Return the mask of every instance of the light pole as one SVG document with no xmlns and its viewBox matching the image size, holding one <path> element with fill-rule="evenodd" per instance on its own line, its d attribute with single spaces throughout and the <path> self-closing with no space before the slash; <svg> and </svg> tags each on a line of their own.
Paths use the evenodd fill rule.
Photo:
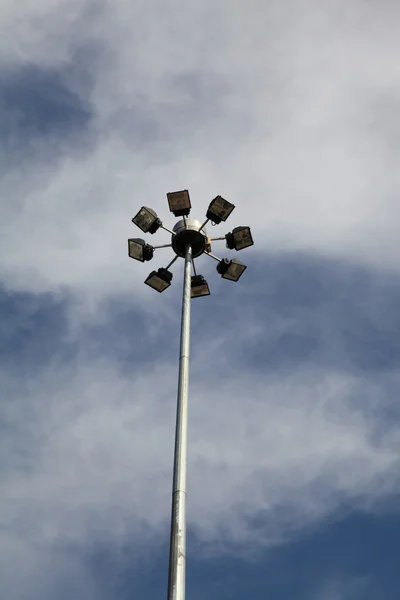
<svg viewBox="0 0 400 600">
<path fill-rule="evenodd" d="M 168 247 L 172 247 L 176 257 L 166 266 L 150 273 L 144 283 L 161 293 L 171 285 L 173 274 L 168 270 L 179 257 L 184 258 L 184 270 L 181 323 L 177 404 L 173 479 L 168 582 L 168 600 L 185 600 L 186 542 L 186 503 L 187 457 L 188 392 L 189 378 L 190 330 L 191 299 L 209 295 L 210 291 L 207 283 L 203 276 L 197 275 L 194 263 L 194 259 L 204 254 L 217 261 L 217 272 L 225 279 L 237 282 L 246 268 L 239 260 L 220 259 L 211 253 L 211 241 L 226 240 L 227 248 L 241 250 L 254 244 L 249 227 L 238 227 L 223 237 L 210 239 L 205 229 L 208 222 L 218 224 L 226 220 L 235 207 L 218 195 L 209 205 L 205 223 L 189 218 L 191 204 L 188 191 L 184 190 L 167 194 L 169 207 L 176 217 L 183 217 L 174 227 L 172 231 L 164 226 L 154 210 L 143 206 L 132 220 L 143 232 L 154 234 L 160 227 L 171 234 L 171 243 L 153 247 L 140 238 L 132 238 L 128 240 L 128 253 L 130 257 L 143 262 L 151 260 L 156 249 Z"/>
</svg>

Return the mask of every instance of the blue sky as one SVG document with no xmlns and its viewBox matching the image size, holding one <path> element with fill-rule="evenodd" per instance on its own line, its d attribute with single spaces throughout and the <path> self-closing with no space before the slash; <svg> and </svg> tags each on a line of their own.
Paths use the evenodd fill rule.
<svg viewBox="0 0 400 600">
<path fill-rule="evenodd" d="M 250 224 L 257 244 L 238 256 L 249 267 L 237 285 L 219 279 L 213 261 L 202 258 L 197 267 L 208 279 L 213 295 L 194 302 L 190 399 L 187 597 L 228 600 L 273 597 L 279 600 L 390 600 L 398 597 L 399 467 L 400 423 L 399 405 L 400 317 L 398 168 L 399 125 L 398 6 L 392 2 L 257 2 L 171 2 L 167 11 L 160 0 L 100 2 L 40 0 L 23 8 L 5 0 L 0 28 L 0 219 L 0 344 L 1 502 L 0 596 L 12 600 L 165 598 L 182 267 L 175 263 L 173 284 L 161 297 L 142 283 L 150 270 L 169 263 L 170 250 L 159 250 L 150 266 L 128 260 L 126 239 L 137 234 L 130 220 L 143 203 L 154 207 L 167 225 L 174 222 L 167 209 L 166 191 L 189 188 L 195 216 L 201 218 L 214 195 L 221 194 L 237 206 L 227 224 L 214 229 L 217 236 L 237 225 Z M 159 231 L 151 242 L 168 243 L 168 233 Z M 227 251 L 221 241 L 212 250 L 222 257 Z"/>
</svg>

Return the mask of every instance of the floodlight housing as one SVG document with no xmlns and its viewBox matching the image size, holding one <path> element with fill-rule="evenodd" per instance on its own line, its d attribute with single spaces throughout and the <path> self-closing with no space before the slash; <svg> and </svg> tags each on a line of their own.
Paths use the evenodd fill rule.
<svg viewBox="0 0 400 600">
<path fill-rule="evenodd" d="M 145 283 L 157 291 L 161 293 L 171 285 L 173 274 L 165 268 L 161 268 L 156 271 L 152 271 L 149 275 L 145 281 Z"/>
<path fill-rule="evenodd" d="M 190 212 L 191 208 L 191 203 L 188 190 L 183 190 L 181 191 L 167 193 L 167 197 L 170 211 L 177 217 L 182 216 L 188 216 Z"/>
<path fill-rule="evenodd" d="M 154 248 L 150 245 L 146 243 L 143 239 L 139 238 L 132 238 L 128 240 L 128 256 L 141 262 L 152 260 L 154 252 Z"/>
<path fill-rule="evenodd" d="M 191 281 L 191 297 L 194 298 L 199 297 L 206 296 L 210 295 L 210 292 L 208 284 L 204 277 L 201 275 L 195 275 L 197 276 L 192 276 Z"/>
<path fill-rule="evenodd" d="M 132 222 L 140 228 L 144 233 L 148 233 L 153 234 L 161 227 L 162 223 L 153 209 L 143 206 L 134 218 L 132 218 Z"/>
<path fill-rule="evenodd" d="M 235 259 L 230 260 L 228 259 L 222 259 L 217 266 L 217 271 L 221 276 L 222 278 L 233 281 L 238 281 L 241 276 L 247 267 L 247 266 Z"/>
<path fill-rule="evenodd" d="M 208 210 L 206 214 L 206 218 L 212 221 L 213 223 L 218 224 L 222 221 L 226 221 L 235 207 L 234 205 L 227 201 L 219 195 L 211 201 Z"/>
<path fill-rule="evenodd" d="M 234 249 L 238 251 L 244 249 L 253 245 L 254 243 L 251 232 L 250 227 L 237 227 L 225 236 L 226 242 L 226 247 L 229 249 Z"/>
</svg>

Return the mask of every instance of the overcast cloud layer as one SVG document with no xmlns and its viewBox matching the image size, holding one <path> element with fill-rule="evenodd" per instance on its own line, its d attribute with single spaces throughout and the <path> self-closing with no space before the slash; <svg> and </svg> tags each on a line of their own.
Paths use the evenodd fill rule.
<svg viewBox="0 0 400 600">
<path fill-rule="evenodd" d="M 0 251 L 2 455 L 0 595 L 8 600 L 91 598 L 108 600 L 109 595 L 78 557 L 97 543 L 119 550 L 128 538 L 142 562 L 167 534 L 176 385 L 180 275 L 175 267 L 174 286 L 160 298 L 142 283 L 149 269 L 127 259 L 126 239 L 137 234 L 129 220 L 142 204 L 154 207 L 167 226 L 173 223 L 164 194 L 189 187 L 195 216 L 202 217 L 210 200 L 219 193 L 237 205 L 228 225 L 251 224 L 257 245 L 240 258 L 250 266 L 238 287 L 216 279 L 215 263 L 202 262 L 214 295 L 193 307 L 195 321 L 190 409 L 190 459 L 189 522 L 202 556 L 233 554 L 250 556 L 293 539 L 350 509 L 379 513 L 399 492 L 399 318 L 400 182 L 398 169 L 400 74 L 398 29 L 400 6 L 397 2 L 259 1 L 131 1 L 38 0 L 24 3 L 2 0 L 0 30 Z M 350 600 L 365 592 L 365 580 L 347 578 L 316 582 L 308 597 L 318 600 Z M 154 268 L 165 265 L 171 253 L 162 249 L 153 262 Z M 15 563 L 22 564 L 19 580 L 11 574 Z M 168 233 L 160 232 L 157 243 L 168 243 Z"/>
<path fill-rule="evenodd" d="M 236 218 L 254 223 L 259 249 L 301 249 L 397 269 L 399 244 L 399 177 L 395 159 L 399 142 L 398 107 L 399 75 L 397 24 L 400 10 L 395 2 L 283 2 L 201 2 L 169 2 L 168 10 L 158 1 L 134 2 L 33 2 L 20 7 L 3 0 L 1 35 L 2 87 L 20 86 L 22 107 L 3 99 L 8 121 L 13 123 L 13 132 L 6 137 L 16 162 L 6 167 L 2 185 L 7 202 L 2 204 L 2 274 L 8 285 L 37 290 L 53 289 L 60 285 L 72 285 L 76 290 L 99 288 L 104 292 L 128 290 L 134 277 L 124 257 L 125 239 L 131 232 L 129 217 L 142 202 L 155 207 L 166 220 L 165 192 L 188 186 L 200 215 L 216 192 L 237 203 Z M 57 109 L 62 101 L 70 123 L 68 136 L 50 111 L 41 116 L 39 108 L 26 124 L 20 116 L 34 87 L 45 81 L 41 94 L 46 94 L 46 79 Z M 44 137 L 39 130 L 47 118 L 51 120 Z M 21 241 L 29 236 L 29 253 Z"/>
</svg>

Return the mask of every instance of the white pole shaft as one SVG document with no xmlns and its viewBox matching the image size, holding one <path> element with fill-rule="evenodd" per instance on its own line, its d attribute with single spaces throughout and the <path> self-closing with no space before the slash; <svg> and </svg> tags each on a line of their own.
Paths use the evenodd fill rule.
<svg viewBox="0 0 400 600">
<path fill-rule="evenodd" d="M 184 274 L 181 327 L 178 388 L 176 424 L 173 481 L 169 566 L 168 589 L 168 600 L 185 600 L 186 543 L 186 490 L 187 468 L 187 438 L 188 404 L 189 364 L 190 335 L 191 283 L 192 248 L 189 244 L 186 248 Z"/>
</svg>

